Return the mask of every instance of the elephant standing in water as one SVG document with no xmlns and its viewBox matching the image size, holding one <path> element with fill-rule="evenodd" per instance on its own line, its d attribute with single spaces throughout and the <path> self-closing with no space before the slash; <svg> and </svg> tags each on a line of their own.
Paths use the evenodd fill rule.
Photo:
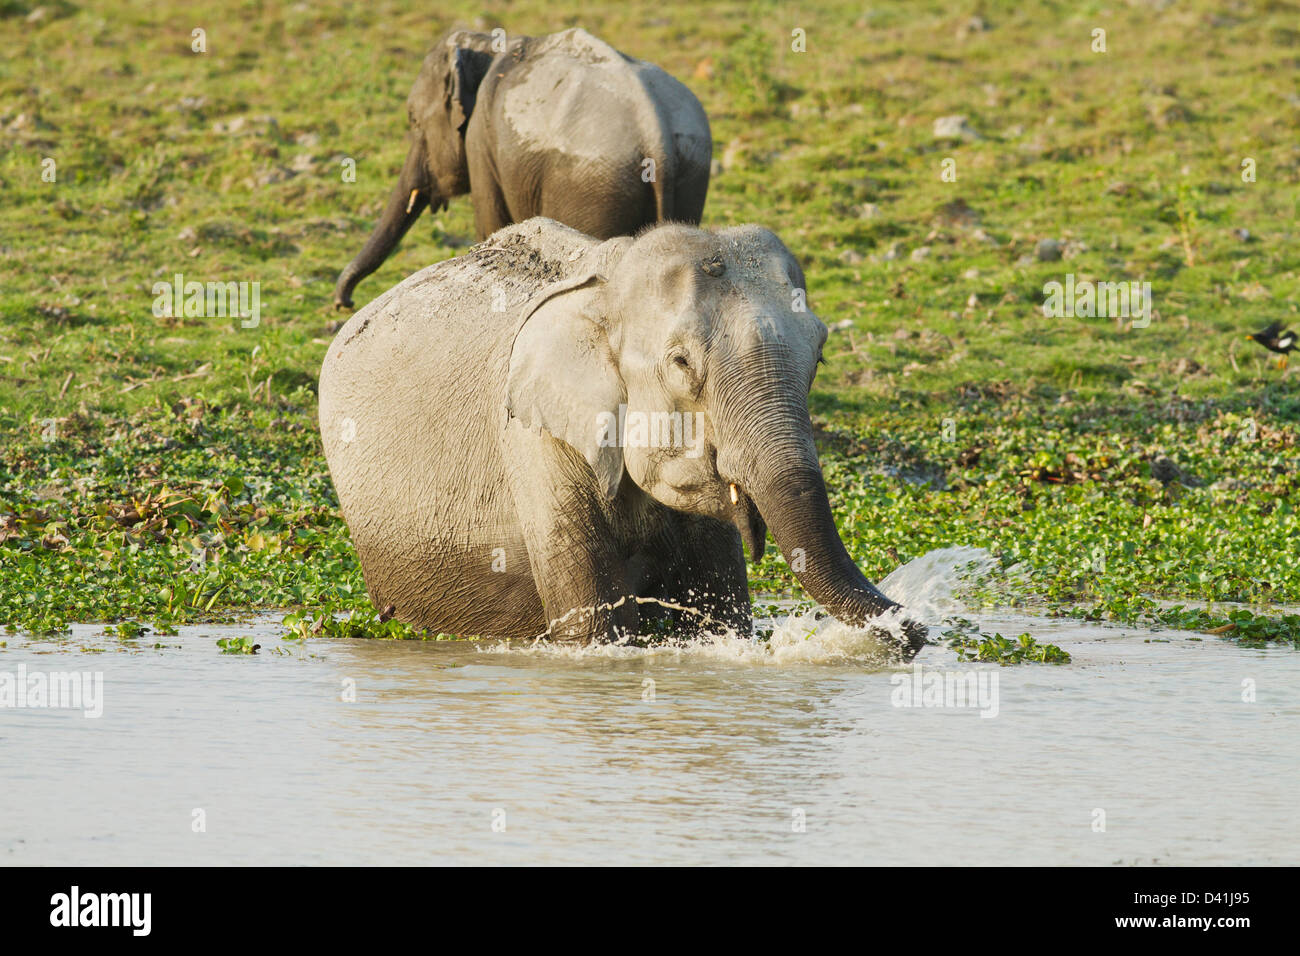
<svg viewBox="0 0 1300 956">
<path fill-rule="evenodd" d="M 373 604 L 418 627 L 463 634 L 590 640 L 632 633 L 666 617 L 683 630 L 734 628 L 747 635 L 752 617 L 742 540 L 756 560 L 762 554 L 768 527 L 808 593 L 840 620 L 855 627 L 898 607 L 863 577 L 837 535 L 815 447 L 806 403 L 828 329 L 803 303 L 804 275 L 777 236 L 755 225 L 710 232 L 676 223 L 600 242 L 545 217 L 506 227 L 460 257 L 425 268 L 360 309 L 338 332 L 324 359 L 319 388 L 320 428 L 331 474 Z M 903 652 L 910 657 L 925 641 L 925 627 L 904 621 Z"/>
<path fill-rule="evenodd" d="M 443 207 L 452 196 L 471 193 L 480 240 L 510 223 L 544 215 L 600 239 L 632 234 L 645 225 L 670 220 L 699 224 L 707 192 L 712 151 L 709 122 L 693 93 L 657 66 L 627 57 L 579 28 L 539 38 L 518 37 L 505 44 L 503 35 L 453 31 L 426 57 L 408 99 L 410 143 L 405 163 L 385 209 L 363 249 L 338 277 L 335 304 L 350 308 L 355 285 L 379 267 L 426 206 Z"/>
</svg>

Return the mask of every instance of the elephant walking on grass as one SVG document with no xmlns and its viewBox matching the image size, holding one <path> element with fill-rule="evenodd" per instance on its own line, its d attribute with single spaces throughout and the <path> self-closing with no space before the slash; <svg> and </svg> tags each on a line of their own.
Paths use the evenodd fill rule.
<svg viewBox="0 0 1300 956">
<path fill-rule="evenodd" d="M 819 464 L 806 404 L 828 329 L 804 304 L 804 275 L 777 236 L 755 225 L 710 232 L 676 223 L 601 242 L 548 219 L 537 218 L 505 228 L 462 256 L 423 269 L 352 315 L 328 349 L 319 381 L 320 425 L 329 467 L 373 603 L 420 627 L 463 634 L 609 640 L 667 622 L 687 632 L 731 628 L 748 635 L 752 619 L 742 541 L 755 559 L 762 555 L 768 527 L 808 593 L 841 621 L 857 626 L 898 607 L 863 577 L 837 535 Z M 909 657 L 924 643 L 925 628 L 905 621 L 902 651 Z"/>
<path fill-rule="evenodd" d="M 427 55 L 408 99 L 410 145 L 404 165 L 385 209 L 363 249 L 338 277 L 335 304 L 350 308 L 355 285 L 378 268 L 426 207 L 442 208 L 454 196 L 471 193 L 479 239 L 511 223 L 542 214 L 600 239 L 629 234 L 658 221 L 700 222 L 707 192 L 712 151 L 709 123 L 695 95 L 659 67 L 626 56 L 579 28 L 539 38 L 518 37 L 506 43 L 502 36 L 455 30 Z"/>
</svg>

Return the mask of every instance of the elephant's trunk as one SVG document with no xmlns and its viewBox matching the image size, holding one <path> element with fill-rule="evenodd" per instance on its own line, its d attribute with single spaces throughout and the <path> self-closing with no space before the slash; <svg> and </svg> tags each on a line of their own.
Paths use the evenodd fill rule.
<svg viewBox="0 0 1300 956">
<path fill-rule="evenodd" d="M 848 553 L 836 529 L 817 455 L 804 400 L 786 397 L 778 402 L 763 402 L 759 407 L 773 408 L 779 405 L 782 410 L 763 414 L 752 411 L 746 417 L 752 427 L 742 429 L 740 434 L 757 428 L 768 440 L 742 439 L 741 446 L 759 450 L 740 456 L 719 455 L 719 467 L 728 478 L 734 476 L 748 500 L 758 511 L 806 592 L 838 620 L 853 627 L 867 627 L 873 618 L 900 606 L 877 589 L 862 573 Z M 902 621 L 904 652 L 910 658 L 926 643 L 926 628 L 915 621 Z M 773 442 L 772 435 L 783 436 Z"/>
<path fill-rule="evenodd" d="M 431 195 L 433 186 L 428 168 L 423 138 L 415 134 L 397 182 L 381 217 L 361 251 L 340 274 L 335 291 L 335 305 L 352 308 L 352 293 L 356 285 L 380 266 L 422 212 L 435 198 Z"/>
</svg>

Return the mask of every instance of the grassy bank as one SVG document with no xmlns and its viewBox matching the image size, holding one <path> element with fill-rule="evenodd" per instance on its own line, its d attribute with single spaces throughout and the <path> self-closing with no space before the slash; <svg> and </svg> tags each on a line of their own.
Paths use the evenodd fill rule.
<svg viewBox="0 0 1300 956">
<path fill-rule="evenodd" d="M 705 216 L 710 225 L 755 221 L 775 229 L 806 264 L 812 306 L 835 328 L 812 401 L 838 517 L 850 550 L 873 578 L 936 546 L 986 546 L 1017 574 L 1017 597 L 1046 610 L 1264 639 L 1300 639 L 1300 619 L 1167 609 L 1170 602 L 1300 603 L 1296 512 L 1300 378 L 1242 335 L 1297 312 L 1300 201 L 1300 5 L 1128 4 L 896 4 L 867 14 L 859 4 L 625 5 L 563 17 L 552 3 L 446 4 L 455 20 L 397 4 L 245 4 L 222 12 L 178 3 L 8 3 L 1 9 L 0 103 L 0 622 L 54 632 L 75 620 L 172 622 L 256 608 L 356 609 L 358 631 L 402 635 L 404 627 L 373 621 L 315 434 L 315 374 L 339 317 L 329 308 L 333 282 L 376 218 L 403 158 L 404 98 L 424 50 L 452 23 L 536 34 L 580 24 L 629 53 L 659 62 L 694 88 L 712 119 L 719 163 Z M 1069 273 L 1082 280 L 1151 282 L 1154 313 L 1148 326 L 1106 318 L 1043 318 L 1043 285 Z M 154 318 L 152 285 L 179 273 L 192 280 L 260 282 L 261 321 L 252 329 L 231 318 Z M 359 304 L 423 265 L 457 254 L 474 234 L 465 198 L 413 228 L 398 252 L 358 290 Z M 780 558 L 772 553 L 754 571 L 756 588 L 798 591 Z M 934 120 L 962 114 L 961 138 L 936 139 Z M 193 29 L 204 28 L 207 53 L 191 51 Z M 791 30 L 806 31 L 806 52 L 791 51 Z M 1106 30 L 1106 52 L 1093 52 L 1095 29 Z"/>
</svg>

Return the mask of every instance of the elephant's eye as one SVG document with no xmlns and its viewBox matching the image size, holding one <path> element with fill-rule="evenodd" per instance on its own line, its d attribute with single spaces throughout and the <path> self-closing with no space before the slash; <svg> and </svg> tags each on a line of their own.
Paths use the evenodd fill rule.
<svg viewBox="0 0 1300 956">
<path fill-rule="evenodd" d="M 688 387 L 691 393 L 697 396 L 704 385 L 702 374 L 693 367 L 689 355 L 684 350 L 674 349 L 668 356 L 668 362 L 679 370 L 682 382 Z"/>
</svg>

